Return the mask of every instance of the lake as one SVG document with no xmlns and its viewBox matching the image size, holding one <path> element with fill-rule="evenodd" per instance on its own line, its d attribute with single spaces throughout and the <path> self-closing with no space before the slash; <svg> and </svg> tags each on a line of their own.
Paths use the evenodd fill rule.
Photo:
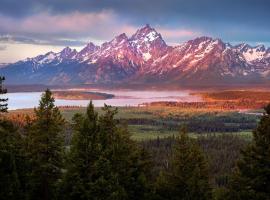
<svg viewBox="0 0 270 200">
<path fill-rule="evenodd" d="M 201 97 L 192 95 L 191 96 L 190 91 L 146 91 L 124 90 L 100 90 L 97 89 L 93 90 L 83 90 L 86 91 L 92 91 L 106 93 L 115 95 L 114 99 L 98 100 L 93 100 L 93 102 L 96 107 L 100 107 L 105 104 L 113 106 L 138 106 L 139 104 L 146 103 L 164 101 L 192 102 L 197 101 L 201 101 Z M 32 108 L 37 107 L 42 93 L 40 92 L 19 92 L 17 93 L 9 93 L 2 96 L 8 97 L 9 110 L 21 109 L 26 108 Z M 58 106 L 87 106 L 90 100 L 66 100 L 56 99 L 55 104 Z"/>
</svg>

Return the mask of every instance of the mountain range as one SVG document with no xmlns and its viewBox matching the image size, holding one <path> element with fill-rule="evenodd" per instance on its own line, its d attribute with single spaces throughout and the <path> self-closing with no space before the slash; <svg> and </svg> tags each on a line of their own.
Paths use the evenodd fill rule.
<svg viewBox="0 0 270 200">
<path fill-rule="evenodd" d="M 166 44 L 161 35 L 153 28 L 149 24 L 137 30 L 130 38 L 124 33 L 117 36 L 114 39 L 99 46 L 90 42 L 79 52 L 68 47 L 57 53 L 51 52 L 36 57 L 30 58 L 0 67 L 0 74 L 6 76 L 8 84 L 35 84 L 58 85 L 92 84 L 103 85 L 122 85 L 135 84 L 190 86 L 244 85 L 260 84 L 266 86 L 270 84 L 270 49 L 262 45 L 253 47 L 247 44 L 232 45 L 228 43 L 224 43 L 221 39 L 216 39 L 209 37 L 200 37 L 175 46 L 170 46 Z"/>
</svg>

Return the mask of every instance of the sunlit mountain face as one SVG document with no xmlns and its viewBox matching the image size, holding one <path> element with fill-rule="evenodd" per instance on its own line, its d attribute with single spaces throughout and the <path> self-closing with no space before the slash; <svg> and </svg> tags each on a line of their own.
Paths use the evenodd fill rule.
<svg viewBox="0 0 270 200">
<path fill-rule="evenodd" d="M 163 39 L 161 34 L 149 25 L 147 25 L 137 30 L 130 38 L 124 33 L 117 36 L 108 42 L 105 42 L 99 46 L 90 42 L 80 51 L 67 47 L 57 53 L 51 51 L 45 54 L 23 60 L 6 66 L 1 68 L 0 72 L 6 76 L 10 77 L 8 81 L 15 84 L 25 83 L 34 84 L 38 83 L 49 84 L 108 84 L 131 83 L 173 84 L 198 85 L 203 84 L 207 85 L 224 84 L 261 83 L 269 84 L 270 75 L 270 49 L 262 45 L 253 47 L 247 44 L 232 45 L 221 40 L 208 37 L 199 37 L 174 46 L 167 45 Z"/>
<path fill-rule="evenodd" d="M 173 85 L 177 86 L 188 85 L 208 86 L 219 85 L 248 85 L 257 84 L 268 85 L 270 80 L 270 59 L 269 38 L 270 28 L 268 24 L 270 3 L 263 0 L 256 1 L 256 7 L 252 1 L 236 0 L 221 0 L 218 4 L 213 0 L 206 0 L 199 2 L 195 0 L 186 1 L 182 0 L 151 0 L 147 1 L 139 0 L 135 2 L 131 0 L 123 1 L 114 0 L 101 2 L 80 0 L 76 1 L 39 1 L 28 0 L 17 2 L 16 5 L 11 1 L 0 0 L 0 74 L 8 77 L 6 83 L 11 84 L 44 84 L 48 85 L 63 84 L 71 85 L 80 84 L 126 85 L 133 84 Z"/>
</svg>

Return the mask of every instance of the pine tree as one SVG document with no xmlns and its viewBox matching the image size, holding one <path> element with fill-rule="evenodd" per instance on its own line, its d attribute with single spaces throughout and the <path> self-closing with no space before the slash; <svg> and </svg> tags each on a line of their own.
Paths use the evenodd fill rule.
<svg viewBox="0 0 270 200">
<path fill-rule="evenodd" d="M 63 130 L 64 120 L 58 108 L 54 104 L 54 99 L 50 90 L 46 90 L 42 96 L 40 101 L 39 106 L 35 111 L 36 119 L 28 129 L 27 137 L 28 145 L 28 154 L 31 164 L 31 170 L 30 177 L 31 179 L 29 187 L 31 189 L 30 194 L 30 199 L 41 199 L 48 200 L 55 199 L 57 185 L 61 177 L 63 164 L 63 137 L 62 132 Z"/>
<path fill-rule="evenodd" d="M 237 168 L 230 182 L 228 192 L 226 198 L 229 199 L 242 200 L 246 199 L 253 200 L 270 200 L 270 104 L 265 107 L 265 112 L 260 121 L 257 127 L 253 132 L 253 141 L 246 149 L 241 152 L 242 157 L 237 164 Z"/>
<path fill-rule="evenodd" d="M 75 133 L 70 151 L 69 162 L 64 185 L 64 191 L 70 191 L 67 195 L 66 199 L 85 199 L 108 200 L 114 199 L 116 200 L 127 199 L 131 200 L 136 199 L 144 199 L 148 191 L 147 182 L 147 178 L 150 172 L 147 152 L 139 149 L 131 139 L 129 134 L 126 129 L 118 126 L 118 122 L 114 118 L 117 111 L 106 105 L 104 109 L 105 114 L 99 117 L 94 110 L 92 103 L 90 103 L 85 116 L 77 115 L 74 117 L 75 125 Z"/>
<path fill-rule="evenodd" d="M 8 104 L 7 103 L 8 99 L 6 98 L 0 98 L 0 112 L 7 112 L 8 106 L 7 108 Z M 0 95 L 8 93 L 7 92 L 7 91 L 3 86 L 3 82 L 5 79 L 5 77 L 0 76 Z"/>
<path fill-rule="evenodd" d="M 12 122 L 8 120 L 5 116 L 0 116 L 0 177 L 0 199 L 24 199 L 25 195 L 24 196 L 26 187 L 25 186 L 27 174 L 26 170 L 27 166 L 27 160 L 25 159 L 24 142 L 23 138 L 19 133 L 17 129 Z M 0 102 L 0 112 L 7 112 L 7 99 L 2 99 L 1 97 Z M 0 94 L 6 93 L 6 90 L 4 89 L 2 84 L 5 79 L 4 77 L 0 77 Z"/>
<path fill-rule="evenodd" d="M 12 123 L 4 119 L 0 119 L 0 139 L 1 137 L 0 144 L 0 199 L 15 199 L 13 200 L 20 198 L 21 191 L 20 190 L 20 183 L 18 175 L 17 164 L 19 164 L 18 161 L 17 163 L 20 152 L 20 150 L 18 145 L 19 143 L 20 137 Z"/>
<path fill-rule="evenodd" d="M 177 141 L 174 149 L 169 168 L 161 173 L 157 181 L 157 199 L 180 200 L 207 200 L 211 199 L 211 189 L 208 180 L 209 180 L 208 173 L 207 163 L 197 143 L 193 139 L 189 138 L 185 130 L 182 130 L 179 137 L 176 138 Z"/>
<path fill-rule="evenodd" d="M 117 110 L 105 105 L 103 111 L 104 109 L 105 114 L 99 118 L 100 134 L 100 140 L 101 154 L 99 159 L 96 164 L 97 168 L 98 179 L 92 184 L 94 194 L 99 194 L 99 199 L 126 199 L 130 200 L 137 199 L 147 199 L 148 187 L 147 181 L 150 173 L 150 166 L 149 158 L 146 152 L 138 148 L 134 141 L 130 140 L 130 135 L 126 128 L 118 126 L 115 117 Z"/>
<path fill-rule="evenodd" d="M 94 107 L 91 101 L 87 108 L 85 116 L 79 114 L 75 114 L 73 118 L 73 124 L 74 134 L 72 140 L 70 151 L 67 160 L 67 171 L 65 175 L 63 186 L 63 193 L 66 199 L 91 199 L 90 192 L 89 192 L 91 188 L 89 188 L 93 180 L 95 172 L 95 162 L 99 156 L 98 139 L 98 123 L 97 125 L 98 114 L 94 111 Z"/>
</svg>

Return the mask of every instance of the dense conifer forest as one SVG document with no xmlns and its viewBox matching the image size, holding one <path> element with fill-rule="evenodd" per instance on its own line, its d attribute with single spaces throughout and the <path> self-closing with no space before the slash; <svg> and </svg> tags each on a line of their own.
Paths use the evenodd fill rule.
<svg viewBox="0 0 270 200">
<path fill-rule="evenodd" d="M 139 141 L 133 140 L 126 124 L 121 118 L 116 118 L 117 109 L 106 105 L 102 108 L 102 113 L 98 112 L 91 101 L 83 113 L 78 113 L 73 116 L 71 121 L 66 121 L 56 104 L 51 90 L 46 90 L 41 97 L 39 105 L 31 116 L 25 114 L 23 123 L 18 123 L 5 116 L 8 109 L 8 99 L 0 99 L 1 116 L 0 121 L 0 199 L 45 200 L 65 199 L 92 200 L 196 200 L 222 199 L 241 200 L 251 199 L 266 200 L 270 199 L 270 104 L 267 106 L 257 125 L 251 125 L 254 129 L 252 139 L 244 138 L 228 133 L 220 135 L 210 134 L 195 138 L 190 136 L 187 130 L 195 129 L 201 131 L 215 127 L 219 130 L 223 128 L 216 124 L 206 123 L 204 127 L 199 126 L 203 121 L 196 120 L 180 128 L 172 123 L 172 128 L 180 131 L 176 136 Z M 5 77 L 1 77 L 1 95 L 7 92 L 2 86 Z M 165 125 L 169 129 L 169 123 Z"/>
</svg>

